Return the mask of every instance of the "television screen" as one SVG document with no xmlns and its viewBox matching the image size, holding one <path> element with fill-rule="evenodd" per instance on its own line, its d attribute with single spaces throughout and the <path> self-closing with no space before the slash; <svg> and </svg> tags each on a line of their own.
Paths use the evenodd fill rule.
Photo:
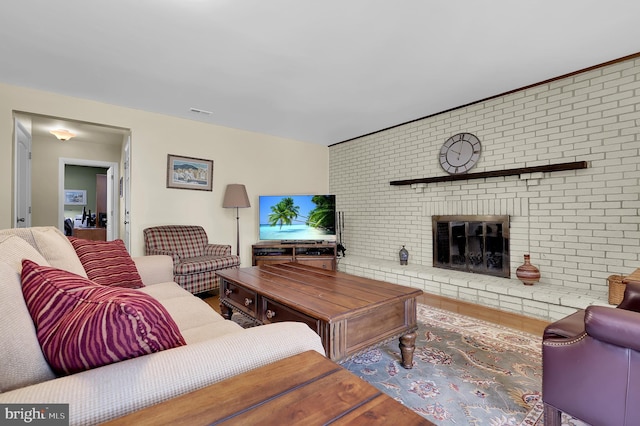
<svg viewBox="0 0 640 426">
<path fill-rule="evenodd" d="M 335 217 L 336 213 L 335 202 L 335 195 L 280 195 L 278 196 L 259 196 L 259 213 L 260 217 L 259 240 L 304 241 L 336 241 Z"/>
</svg>

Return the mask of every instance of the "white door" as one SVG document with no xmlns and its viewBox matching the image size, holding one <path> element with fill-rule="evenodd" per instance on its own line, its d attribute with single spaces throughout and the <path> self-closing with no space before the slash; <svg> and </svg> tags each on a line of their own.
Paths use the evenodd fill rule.
<svg viewBox="0 0 640 426">
<path fill-rule="evenodd" d="M 114 168 L 110 167 L 107 171 L 107 216 L 106 235 L 108 242 L 114 239 L 113 229 L 114 217 Z"/>
<path fill-rule="evenodd" d="M 124 156 L 123 189 L 122 187 L 124 203 L 124 231 L 123 240 L 126 247 L 130 252 L 130 238 L 131 226 L 130 219 L 131 199 L 130 190 L 131 168 L 131 162 L 130 145 L 131 139 L 128 135 L 124 150 Z"/>
<path fill-rule="evenodd" d="M 14 118 L 15 140 L 15 150 L 16 154 L 15 159 L 15 208 L 14 217 L 16 221 L 13 227 L 22 228 L 31 227 L 31 151 L 32 139 L 30 134 L 18 120 Z"/>
</svg>

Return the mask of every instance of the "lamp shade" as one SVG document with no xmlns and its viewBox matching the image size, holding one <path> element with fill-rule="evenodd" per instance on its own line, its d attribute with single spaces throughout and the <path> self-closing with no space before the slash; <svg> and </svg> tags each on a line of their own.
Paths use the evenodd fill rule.
<svg viewBox="0 0 640 426">
<path fill-rule="evenodd" d="M 225 193 L 223 203 L 223 208 L 243 208 L 250 207 L 250 203 L 247 194 L 246 190 L 245 185 L 241 184 L 228 184 Z"/>
</svg>

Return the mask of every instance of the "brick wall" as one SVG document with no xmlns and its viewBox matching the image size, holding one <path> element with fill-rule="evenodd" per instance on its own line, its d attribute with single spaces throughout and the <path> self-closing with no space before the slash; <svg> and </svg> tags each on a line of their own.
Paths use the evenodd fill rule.
<svg viewBox="0 0 640 426">
<path fill-rule="evenodd" d="M 605 290 L 610 274 L 628 274 L 640 266 L 640 58 L 636 57 L 430 117 L 330 147 L 330 190 L 337 195 L 338 209 L 345 214 L 344 240 L 348 255 L 363 256 L 384 260 L 396 260 L 402 244 L 410 251 L 410 264 L 432 266 L 432 241 L 431 214 L 509 214 L 511 218 L 511 274 L 515 279 L 515 270 L 522 262 L 523 254 L 530 253 L 532 262 L 541 269 L 541 282 L 574 289 Z M 590 168 L 583 170 L 547 173 L 540 176 L 515 176 L 411 186 L 390 186 L 389 181 L 446 175 L 438 164 L 439 149 L 447 138 L 459 132 L 471 132 L 482 141 L 482 154 L 478 164 L 470 173 L 587 160 Z"/>
</svg>

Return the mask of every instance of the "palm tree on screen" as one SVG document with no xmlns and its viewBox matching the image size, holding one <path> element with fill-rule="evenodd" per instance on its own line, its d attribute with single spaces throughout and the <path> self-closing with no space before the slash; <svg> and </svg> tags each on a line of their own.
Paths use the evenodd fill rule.
<svg viewBox="0 0 640 426">
<path fill-rule="evenodd" d="M 286 197 L 279 202 L 275 205 L 271 207 L 272 213 L 268 216 L 269 226 L 275 226 L 279 224 L 281 230 L 283 225 L 291 225 L 294 219 L 298 218 L 299 210 L 299 206 L 294 205 L 294 200 L 290 197 Z"/>
<path fill-rule="evenodd" d="M 309 214 L 306 223 L 308 225 L 315 228 L 319 228 L 327 230 L 331 230 L 335 228 L 335 208 L 331 197 L 322 195 L 316 195 L 312 197 L 312 201 L 316 206 Z"/>
</svg>

